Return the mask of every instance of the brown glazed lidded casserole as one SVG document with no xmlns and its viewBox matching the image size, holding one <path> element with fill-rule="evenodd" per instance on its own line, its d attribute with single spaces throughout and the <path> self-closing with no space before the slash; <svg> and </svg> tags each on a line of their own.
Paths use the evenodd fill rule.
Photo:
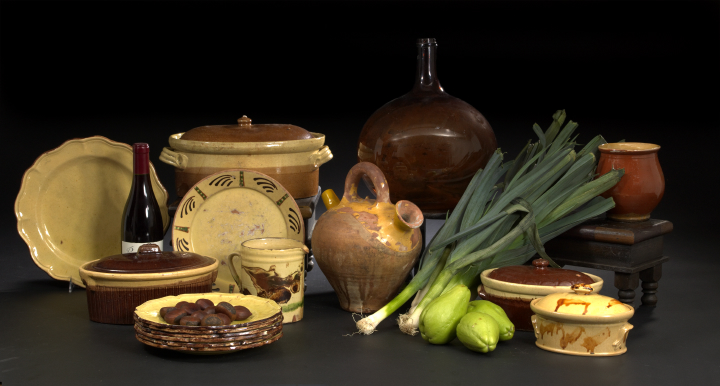
<svg viewBox="0 0 720 386">
<path fill-rule="evenodd" d="M 520 266 L 511 266 L 487 270 L 481 273 L 481 284 L 478 289 L 479 296 L 483 299 L 491 301 L 503 308 L 515 326 L 517 330 L 532 331 L 531 317 L 533 313 L 530 307 L 530 301 L 552 293 L 565 292 L 573 284 L 588 283 L 598 293 L 602 287 L 604 281 L 597 276 L 572 270 L 549 267 L 548 261 L 544 259 L 534 259 L 531 266 L 526 265 Z"/>
<path fill-rule="evenodd" d="M 136 307 L 146 301 L 166 296 L 188 293 L 204 293 L 212 291 L 212 285 L 217 275 L 218 263 L 216 259 L 192 253 L 161 251 L 155 244 L 145 244 L 140 247 L 137 253 L 129 253 L 110 256 L 87 263 L 80 267 L 80 276 L 86 287 L 90 319 L 100 323 L 123 324 L 133 324 L 133 313 Z"/>
<path fill-rule="evenodd" d="M 319 167 L 334 157 L 328 147 L 324 146 L 325 136 L 319 133 L 312 133 L 298 126 L 287 124 L 253 124 L 250 118 L 243 116 L 236 125 L 210 125 L 198 127 L 183 133 L 172 134 L 169 139 L 170 146 L 163 149 L 159 160 L 176 168 L 176 188 L 178 197 L 183 197 L 188 190 L 203 178 L 221 171 L 231 169 L 248 169 L 265 174 L 279 182 L 296 199 L 312 197 L 318 193 Z"/>
</svg>

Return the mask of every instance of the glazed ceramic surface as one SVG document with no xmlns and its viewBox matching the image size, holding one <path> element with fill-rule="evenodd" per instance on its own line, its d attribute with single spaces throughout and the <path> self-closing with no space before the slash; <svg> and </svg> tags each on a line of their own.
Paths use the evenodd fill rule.
<svg viewBox="0 0 720 386">
<path fill-rule="evenodd" d="M 172 240 L 175 250 L 194 252 L 201 255 L 214 257 L 221 262 L 214 290 L 231 293 L 240 291 L 231 274 L 227 259 L 230 254 L 241 249 L 241 244 L 246 240 L 264 237 L 290 238 L 303 244 L 305 234 L 303 221 L 297 204 L 281 184 L 266 175 L 252 171 L 236 169 L 223 171 L 205 178 L 196 184 L 181 200 L 174 218 Z"/>
<path fill-rule="evenodd" d="M 273 301 L 255 296 L 236 294 L 210 293 L 195 293 L 164 297 L 148 301 L 137 307 L 134 311 L 140 321 L 150 326 L 162 326 L 174 328 L 178 330 L 185 330 L 202 331 L 206 333 L 209 331 L 220 331 L 236 329 L 263 322 L 274 317 L 281 312 L 280 306 Z M 233 321 L 230 326 L 180 326 L 170 325 L 161 318 L 159 314 L 160 309 L 164 307 L 174 307 L 179 301 L 186 301 L 192 304 L 199 299 L 209 299 L 215 304 L 222 302 L 227 302 L 235 306 L 244 306 L 253 313 L 248 319 L 241 321 Z"/>
<path fill-rule="evenodd" d="M 283 238 L 260 238 L 248 240 L 242 243 L 240 253 L 233 253 L 229 256 L 228 261 L 233 277 L 238 285 L 242 287 L 242 293 L 249 295 L 254 295 L 270 299 L 278 303 L 282 308 L 285 323 L 291 323 L 299 321 L 303 318 L 304 302 L 305 255 L 309 252 L 308 248 L 302 243 L 295 240 Z M 237 270 L 234 261 L 240 261 L 241 270 Z"/>
<path fill-rule="evenodd" d="M 97 136 L 67 141 L 59 147 L 40 156 L 25 174 L 15 205 L 19 233 L 28 245 L 33 259 L 37 265 L 52 277 L 59 280 L 71 280 L 75 285 L 84 286 L 77 269 L 84 263 L 121 252 L 121 219 L 125 203 L 131 188 L 133 173 L 133 155 L 131 146 Z M 167 212 L 167 192 L 161 184 L 151 163 L 150 172 L 153 189 L 162 212 L 164 227 L 168 226 L 169 220 Z"/>
<path fill-rule="evenodd" d="M 530 305 L 533 312 L 532 322 L 536 338 L 536 346 L 546 350 L 565 354 L 585 356 L 608 356 L 619 355 L 627 351 L 626 343 L 629 331 L 634 327 L 627 322 L 634 314 L 634 308 L 615 299 L 593 293 L 593 287 L 577 285 L 572 287 L 574 292 L 555 293 L 532 301 Z"/>
<path fill-rule="evenodd" d="M 137 308 L 134 315 L 136 336 L 137 340 L 149 346 L 193 354 L 224 354 L 261 346 L 274 342 L 282 337 L 282 314 L 279 306 L 273 301 L 257 297 L 234 294 L 198 293 L 156 299 L 145 303 Z M 181 301 L 194 302 L 200 298 L 209 299 L 215 304 L 224 301 L 234 305 L 243 305 L 253 313 L 251 317 L 242 321 L 234 321 L 231 325 L 219 326 L 184 326 L 167 324 L 159 315 L 160 308 L 173 306 Z"/>
<path fill-rule="evenodd" d="M 378 167 L 370 163 L 364 162 L 356 165 L 350 170 L 346 179 L 344 196 L 338 203 L 336 197 L 329 200 L 330 194 L 322 195 L 329 209 L 319 219 L 313 231 L 313 253 L 318 264 L 337 294 L 341 307 L 348 311 L 362 313 L 374 312 L 383 306 L 397 294 L 418 257 L 422 246 L 422 237 L 419 228 L 423 221 L 423 215 L 419 208 L 408 201 L 401 201 L 394 205 L 390 202 L 387 182 Z M 377 192 L 377 200 L 362 199 L 357 194 L 357 186 L 363 175 L 369 176 Z M 336 206 L 329 203 L 335 200 Z"/>
<path fill-rule="evenodd" d="M 213 283 L 217 275 L 218 263 L 216 259 L 185 252 L 181 253 L 162 251 L 154 244 L 145 244 L 140 247 L 137 253 L 131 253 L 109 256 L 80 266 L 80 277 L 85 285 L 90 319 L 95 322 L 117 324 L 133 324 L 133 313 L 136 307 L 146 301 L 164 296 L 211 291 Z"/>
<path fill-rule="evenodd" d="M 558 293 L 567 292 L 568 286 L 550 285 L 534 285 L 515 283 L 493 279 L 489 276 L 496 269 L 489 269 L 481 273 L 481 279 L 482 283 L 478 288 L 478 293 L 482 299 L 491 301 L 501 306 L 518 330 L 528 331 L 532 331 L 531 317 L 533 313 L 530 307 L 530 302 L 535 299 L 540 298 L 553 293 Z M 598 293 L 603 285 L 603 280 L 598 276 L 587 273 L 583 273 L 595 281 L 589 285 Z"/>
<path fill-rule="evenodd" d="M 268 175 L 281 183 L 295 199 L 314 196 L 317 192 L 319 179 L 319 167 L 334 157 L 328 147 L 324 145 L 325 135 L 318 133 L 311 133 L 294 125 L 252 125 L 249 118 L 244 117 L 239 120 L 238 125 L 212 126 L 205 126 L 193 129 L 187 132 L 171 135 L 169 141 L 171 148 L 164 148 L 160 157 L 161 161 L 176 167 L 176 187 L 178 196 L 184 196 L 190 187 L 206 176 L 228 169 L 249 169 Z"/>
<path fill-rule="evenodd" d="M 410 92 L 385 104 L 372 115 L 365 124 L 359 137 L 358 152 L 358 162 L 371 162 L 381 169 L 388 181 L 393 202 L 408 200 L 418 205 L 425 214 L 443 215 L 454 208 L 477 170 L 484 167 L 497 147 L 497 142 L 492 128 L 483 115 L 469 104 L 446 93 L 438 81 L 435 68 L 436 39 L 420 39 L 417 44 L 418 48 L 417 72 L 415 85 Z"/>
<path fill-rule="evenodd" d="M 598 177 L 614 169 L 625 169 L 625 173 L 621 180 L 611 189 L 601 195 L 605 197 L 613 197 L 616 206 L 608 212 L 607 216 L 612 219 L 622 221 L 644 221 L 650 218 L 651 213 L 659 203 L 664 195 L 665 183 L 664 177 L 657 154 L 661 146 L 645 143 L 607 143 L 599 146 L 600 156 L 597 169 Z"/>
</svg>

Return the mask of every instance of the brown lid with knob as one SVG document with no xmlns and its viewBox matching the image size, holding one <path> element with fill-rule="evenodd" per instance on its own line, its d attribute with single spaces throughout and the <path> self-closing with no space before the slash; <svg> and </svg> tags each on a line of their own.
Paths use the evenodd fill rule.
<svg viewBox="0 0 720 386">
<path fill-rule="evenodd" d="M 493 270 L 487 277 L 501 281 L 520 284 L 550 286 L 570 286 L 583 283 L 594 283 L 595 281 L 587 275 L 578 271 L 549 267 L 549 262 L 544 259 L 541 258 L 533 260 L 532 266 L 509 266 Z"/>
<path fill-rule="evenodd" d="M 144 244 L 138 248 L 138 253 L 129 253 L 110 256 L 100 259 L 91 264 L 87 269 L 96 272 L 137 274 L 142 273 L 171 272 L 180 271 L 208 266 L 214 263 L 214 259 L 193 253 L 161 251 L 157 245 L 153 244 Z"/>
<path fill-rule="evenodd" d="M 300 140 L 313 138 L 312 134 L 306 130 L 300 127 L 288 124 L 253 124 L 250 118 L 243 116 L 236 125 L 211 125 L 198 127 L 188 131 L 182 135 L 181 139 L 185 140 L 205 142 L 259 142 Z"/>
</svg>

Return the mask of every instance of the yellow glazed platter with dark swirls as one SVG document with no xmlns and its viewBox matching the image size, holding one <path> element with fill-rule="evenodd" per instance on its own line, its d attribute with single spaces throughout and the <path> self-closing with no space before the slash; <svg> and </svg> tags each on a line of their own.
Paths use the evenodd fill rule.
<svg viewBox="0 0 720 386">
<path fill-rule="evenodd" d="M 256 238 L 273 237 L 288 238 L 303 242 L 305 233 L 303 219 L 298 206 L 283 186 L 267 175 L 249 170 L 231 169 L 208 176 L 191 188 L 178 205 L 172 230 L 172 242 L 175 250 L 192 252 L 202 255 L 214 257 L 220 261 L 217 278 L 212 290 L 225 293 L 236 293 L 240 291 L 229 270 L 227 259 L 230 254 L 239 250 L 242 243 L 247 240 Z"/>
</svg>

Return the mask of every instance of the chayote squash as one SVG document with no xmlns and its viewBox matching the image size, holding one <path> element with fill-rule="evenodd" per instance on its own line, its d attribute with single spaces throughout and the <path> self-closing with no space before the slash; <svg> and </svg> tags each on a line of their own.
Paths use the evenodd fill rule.
<svg viewBox="0 0 720 386">
<path fill-rule="evenodd" d="M 457 336 L 462 343 L 468 348 L 474 351 L 486 353 L 494 350 L 499 340 L 499 326 L 493 317 L 485 313 L 479 312 L 470 312 L 463 316 L 457 326 Z"/>
<path fill-rule="evenodd" d="M 514 335 L 515 329 L 514 325 L 510 320 L 503 309 L 496 304 L 486 300 L 476 300 L 469 303 L 468 312 L 481 312 L 492 316 L 498 324 L 500 333 L 499 339 L 502 341 L 510 340 Z"/>
<path fill-rule="evenodd" d="M 446 344 L 456 338 L 456 328 L 460 320 L 467 313 L 467 305 L 471 296 L 471 292 L 465 285 L 458 285 L 448 292 L 439 296 L 427 305 L 421 314 L 419 322 L 419 329 L 423 339 L 432 344 Z"/>
</svg>

